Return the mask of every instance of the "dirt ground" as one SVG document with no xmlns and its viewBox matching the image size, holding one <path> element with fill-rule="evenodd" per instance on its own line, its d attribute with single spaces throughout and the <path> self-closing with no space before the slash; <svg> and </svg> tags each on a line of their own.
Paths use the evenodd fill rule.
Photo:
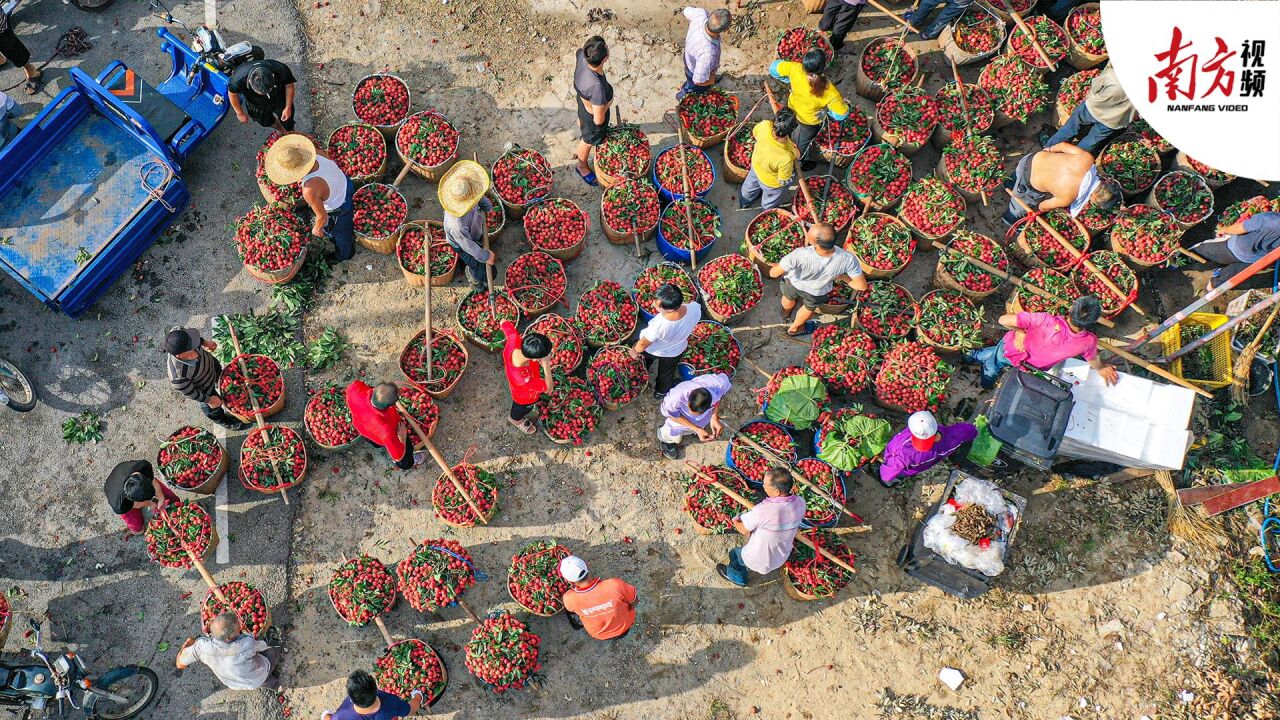
<svg viewBox="0 0 1280 720">
<path fill-rule="evenodd" d="M 452 718 L 871 718 L 1182 718 L 1181 691 L 1198 691 L 1195 669 L 1222 642 L 1248 654 L 1239 607 L 1219 589 L 1220 569 L 1197 551 L 1169 542 L 1163 493 L 1150 478 L 1111 485 L 1024 473 L 1009 486 L 1031 501 L 1009 565 L 995 592 L 962 602 L 903 575 L 893 562 L 919 516 L 940 495 L 946 472 L 937 470 L 890 491 L 860 476 L 850 485 L 851 505 L 874 529 L 844 537 L 858 554 L 859 578 L 830 602 L 798 603 L 787 598 L 774 577 L 738 591 L 713 573 L 737 539 L 696 535 L 681 509 L 680 463 L 660 460 L 654 437 L 656 405 L 647 395 L 606 419 L 584 448 L 566 449 L 509 428 L 499 359 L 476 351 L 458 392 L 445 401 L 436 443 L 453 463 L 468 455 L 504 481 L 499 513 L 490 527 L 450 531 L 428 509 L 435 471 L 401 473 L 372 451 L 312 452 L 312 471 L 289 505 L 228 482 L 229 557 L 211 568 L 222 579 L 247 579 L 266 593 L 286 648 L 283 693 L 222 691 L 203 667 L 173 675 L 172 656 L 195 625 L 200 579 L 150 565 L 138 540 L 125 542 L 97 487 L 118 460 L 148 456 L 175 426 L 201 420 L 196 407 L 170 392 L 154 342 L 169 326 L 266 306 L 269 293 L 242 271 L 226 228 L 259 199 L 252 177 L 254 154 L 265 133 L 230 119 L 185 172 L 197 201 L 167 244 L 159 245 L 87 316 L 76 322 L 43 311 L 11 281 L 0 282 L 0 353 L 23 362 L 39 384 L 44 404 L 29 416 L 0 415 L 0 449 L 12 458 L 0 478 L 11 502 L 1 506 L 3 587 L 20 586 L 19 612 L 50 614 L 57 642 L 83 643 L 102 666 L 144 660 L 162 672 L 162 695 L 150 718 L 314 717 L 341 701 L 345 674 L 371 665 L 382 644 L 376 629 L 351 629 L 334 614 L 324 587 L 341 554 L 365 552 L 393 564 L 423 537 L 453 537 L 466 545 L 489 577 L 466 594 L 477 611 L 514 606 L 504 587 L 508 558 L 528 540 L 554 536 L 585 558 L 599 575 L 623 577 L 640 589 L 639 625 L 619 643 L 594 643 L 558 617 L 529 619 L 542 641 L 542 679 L 536 688 L 495 696 L 473 679 L 461 663 L 470 625 L 459 608 L 423 616 L 402 603 L 386 619 L 393 636 L 422 638 L 438 650 L 451 671 L 451 685 L 431 715 Z M 438 107 L 463 131 L 462 152 L 488 166 L 510 141 L 544 152 L 555 169 L 555 193 L 575 200 L 593 215 L 591 243 L 568 268 L 571 298 L 602 277 L 626 284 L 660 256 L 609 245 L 598 230 L 599 193 L 574 177 L 573 52 L 589 34 L 603 34 L 612 49 L 608 70 L 624 120 L 640 123 L 658 149 L 675 141 L 662 119 L 682 78 L 679 51 L 686 23 L 669 0 L 577 3 L 554 0 L 333 0 L 327 3 L 236 0 L 219 8 L 231 40 L 247 37 L 301 68 L 299 128 L 324 136 L 351 118 L 350 90 L 364 74 L 388 69 L 410 82 L 415 110 Z M 405 284 L 392 257 L 361 251 L 337 270 L 303 330 L 308 337 L 334 325 L 354 344 L 346 364 L 324 373 L 291 374 L 282 424 L 300 425 L 307 389 L 353 377 L 400 379 L 395 358 L 422 323 L 422 292 Z M 724 84 L 750 106 L 757 99 L 778 31 L 817 20 L 788 3 L 747 9 L 723 49 Z M 163 77 L 143 5 L 122 3 L 101 16 L 74 16 L 102 40 L 85 64 L 95 70 L 124 49 L 144 56 L 155 78 Z M 1161 271 L 1145 277 L 1144 305 L 1155 314 L 1181 306 L 1204 273 Z M 767 370 L 802 362 L 807 349 L 768 331 L 744 334 L 743 351 Z M 85 408 L 107 416 L 105 443 L 81 448 L 63 444 L 57 425 Z M 720 181 L 709 197 L 724 210 L 726 226 L 714 254 L 734 252 L 752 213 L 734 212 L 736 186 Z M 749 391 L 763 380 L 743 365 L 723 410 L 734 428 L 757 414 Z M 22 11 L 48 48 L 67 22 L 51 0 Z M 440 218 L 434 187 L 411 175 L 402 185 L 416 217 Z M 995 134 L 1012 159 L 1031 149 L 1042 119 Z M 921 251 L 899 280 L 916 292 L 928 287 L 937 253 Z M 447 327 L 463 291 L 462 281 L 433 293 L 436 324 Z M 1000 201 L 968 210 L 972 228 L 999 236 Z M 868 9 L 851 40 L 897 33 L 884 14 Z M 501 267 L 525 249 L 521 231 L 509 225 L 496 245 Z M 772 283 L 743 326 L 775 321 L 778 289 Z M 853 59 L 843 59 L 832 78 L 864 112 L 873 106 L 853 93 Z M 939 52 L 923 56 L 930 91 L 950 75 Z M 726 443 L 686 446 L 694 462 L 720 462 Z M 1258 425 L 1250 434 L 1260 455 L 1274 454 L 1274 425 Z M 1219 206 L 1256 193 L 1258 185 L 1239 180 L 1218 194 Z M 955 693 L 936 680 L 941 667 L 959 668 L 969 680 Z M 972 375 L 958 372 L 950 402 L 978 394 Z M 933 171 L 938 155 L 928 147 L 913 158 L 916 178 Z M 199 2 L 174 7 L 189 22 L 203 16 Z M 1002 302 L 1003 292 L 988 304 L 988 332 Z M 1185 245 L 1209 235 L 1203 225 L 1188 233 Z M 1131 313 L 1116 333 L 1137 328 Z"/>
</svg>

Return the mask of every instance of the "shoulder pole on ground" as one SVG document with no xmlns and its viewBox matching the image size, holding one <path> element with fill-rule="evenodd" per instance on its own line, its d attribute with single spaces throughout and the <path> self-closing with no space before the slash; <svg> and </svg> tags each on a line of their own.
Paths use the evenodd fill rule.
<svg viewBox="0 0 1280 720">
<path fill-rule="evenodd" d="M 954 59 L 949 58 L 954 79 L 957 85 L 958 92 L 966 134 L 966 138 L 971 137 L 974 130 L 969 113 L 965 91 L 965 86 L 958 71 L 958 67 Z M 984 207 L 989 205 L 988 193 L 980 187 L 979 191 L 980 197 Z"/>
<path fill-rule="evenodd" d="M 901 16 L 875 0 L 867 0 L 868 4 L 883 12 L 895 21 L 911 31 L 912 32 L 919 34 L 920 30 L 907 21 Z"/>
<path fill-rule="evenodd" d="M 738 493 L 719 482 L 714 478 L 703 473 L 694 463 L 686 462 L 690 467 L 695 477 L 709 483 L 748 510 L 754 508 L 755 504 Z M 843 560 L 817 545 L 811 540 L 798 532 L 795 539 L 805 544 L 817 553 L 849 572 L 856 574 L 857 570 Z"/>
<path fill-rule="evenodd" d="M 1004 7 L 1014 20 L 1018 28 L 1024 32 L 1035 50 L 1048 67 L 1049 71 L 1056 71 L 1058 65 L 1052 61 L 1038 41 L 1035 34 L 1022 18 L 1021 14 L 1016 11 L 1007 0 L 1001 0 Z"/>
<path fill-rule="evenodd" d="M 158 512 L 165 525 L 178 541 L 180 545 L 214 596 L 229 609 L 234 610 L 211 574 L 203 563 L 201 558 L 194 552 L 186 541 L 173 526 L 172 521 L 166 509 L 160 508 Z"/>
<path fill-rule="evenodd" d="M 471 607 L 459 596 L 454 599 L 454 601 L 470 618 L 474 622 L 478 625 L 481 624 L 481 620 Z M 410 538 L 411 547 L 415 552 L 420 543 L 417 542 Z"/>
<path fill-rule="evenodd" d="M 773 462 L 786 468 L 792 477 L 845 515 L 859 523 L 863 522 L 862 518 L 848 509 L 845 505 L 837 500 L 824 490 L 820 488 L 769 449 L 763 446 L 744 433 L 740 433 L 734 439 L 740 439 L 763 456 Z"/>
<path fill-rule="evenodd" d="M 458 479 L 440 452 L 427 436 L 420 424 L 407 410 L 402 403 L 398 403 L 396 408 L 422 444 L 465 500 L 479 522 L 487 525 L 487 520 L 471 496 Z"/>
<path fill-rule="evenodd" d="M 1013 202 L 1015 202 L 1043 228 L 1075 259 L 1079 261 L 1113 293 L 1123 301 L 1128 299 L 1128 294 L 1119 288 L 1112 279 L 1093 264 L 1082 251 L 1076 248 L 1056 229 L 1043 218 L 1040 214 L 1030 207 L 1006 187 L 1005 191 Z M 1138 304 L 1136 300 L 1127 306 L 1144 317 L 1147 313 Z"/>
<path fill-rule="evenodd" d="M 491 316 L 495 311 L 495 298 L 493 293 L 494 277 L 493 265 L 489 263 L 486 257 L 485 265 L 488 300 Z M 483 247 L 486 252 L 491 252 L 489 236 L 486 223 L 483 232 Z M 473 152 L 473 162 L 478 163 L 478 156 Z"/>
<path fill-rule="evenodd" d="M 1126 348 L 1130 350 L 1138 348 L 1164 332 L 1202 307 L 1241 284 L 1261 270 L 1280 260 L 1280 245 L 1256 261 L 1237 273 L 1225 282 L 1215 287 L 1158 325 L 1145 331 Z"/>
<path fill-rule="evenodd" d="M 432 374 L 432 318 L 431 295 L 432 280 L 431 271 L 431 241 L 429 226 L 424 226 L 424 293 L 425 297 L 424 304 L 424 342 L 423 346 L 425 350 L 423 357 L 425 364 L 427 382 L 431 382 Z"/>
<path fill-rule="evenodd" d="M 1105 350 L 1140 366 L 1157 375 L 1209 399 L 1213 398 L 1212 394 L 1175 375 L 1161 367 L 1125 350 L 1122 346 L 1107 338 L 1099 338 L 1099 349 Z"/>
<path fill-rule="evenodd" d="M 237 334 L 229 317 L 225 320 L 231 337 L 238 367 L 244 380 L 244 384 L 258 428 L 262 430 L 267 427 L 249 380 L 249 374 L 243 360 L 243 355 Z M 290 504 L 283 479 L 277 464 L 277 459 L 272 454 L 268 459 L 274 476 L 280 488 L 279 492 L 286 506 Z M 283 378 L 281 380 L 283 386 Z"/>
</svg>

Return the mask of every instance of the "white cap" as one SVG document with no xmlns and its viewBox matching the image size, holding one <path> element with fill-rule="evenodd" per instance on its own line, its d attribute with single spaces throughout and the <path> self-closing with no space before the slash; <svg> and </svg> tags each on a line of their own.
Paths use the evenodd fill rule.
<svg viewBox="0 0 1280 720">
<path fill-rule="evenodd" d="M 938 424 L 936 419 L 932 413 L 928 411 L 919 411 L 914 413 L 909 417 L 907 425 L 910 432 L 914 437 L 924 440 L 934 437 L 938 431 Z"/>
<path fill-rule="evenodd" d="M 562 559 L 559 564 L 559 571 L 562 577 L 567 581 L 572 582 L 576 582 L 580 581 L 588 575 L 588 567 L 584 560 L 575 555 L 571 555 Z"/>
</svg>

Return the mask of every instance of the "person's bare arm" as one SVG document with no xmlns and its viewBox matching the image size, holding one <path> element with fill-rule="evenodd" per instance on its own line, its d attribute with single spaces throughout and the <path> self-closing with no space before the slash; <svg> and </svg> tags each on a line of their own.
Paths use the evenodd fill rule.
<svg viewBox="0 0 1280 720">
<path fill-rule="evenodd" d="M 701 441 L 705 442 L 714 438 L 713 433 L 708 429 L 699 427 L 689 419 L 682 417 L 672 417 L 673 421 L 694 431 Z"/>
<path fill-rule="evenodd" d="M 1233 235 L 1238 235 L 1246 233 L 1247 231 L 1244 227 L 1243 221 L 1239 221 L 1220 230 L 1218 234 Z"/>
<path fill-rule="evenodd" d="M 1042 211 L 1048 211 L 1053 209 L 1066 208 L 1070 206 L 1075 199 L 1074 191 L 1071 195 L 1061 195 L 1055 194 L 1041 202 L 1036 209 Z"/>
<path fill-rule="evenodd" d="M 1092 368 L 1098 372 L 1108 386 L 1115 385 L 1118 381 L 1118 372 L 1114 367 L 1102 361 L 1100 357 L 1096 356 L 1088 362 Z"/>
<path fill-rule="evenodd" d="M 243 108 L 239 95 L 232 91 L 228 91 L 228 99 L 240 123 L 246 123 L 249 118 Z"/>
<path fill-rule="evenodd" d="M 294 107 L 295 83 L 289 83 L 285 89 L 285 106 L 281 114 L 281 120 L 287 121 L 292 118 Z"/>
<path fill-rule="evenodd" d="M 555 385 L 553 377 L 551 364 L 549 361 L 540 363 L 542 368 L 542 373 L 544 381 L 546 385 L 546 393 L 550 394 L 554 391 Z"/>
<path fill-rule="evenodd" d="M 867 290 L 869 286 L 867 281 L 865 275 L 860 274 L 856 276 L 842 275 L 836 279 L 851 287 L 856 291 L 863 292 Z"/>
<path fill-rule="evenodd" d="M 735 517 L 732 521 L 734 529 L 743 536 L 750 537 L 750 532 L 741 521 L 739 517 Z"/>
<path fill-rule="evenodd" d="M 644 352 L 651 343 L 651 341 L 644 338 L 640 338 L 631 349 L 633 355 L 638 357 L 640 354 Z"/>
<path fill-rule="evenodd" d="M 1001 315 L 998 319 L 998 324 L 1002 327 L 1009 330 L 1015 330 L 1020 329 L 1018 322 L 1018 315 L 1015 313 L 1008 313 Z"/>
<path fill-rule="evenodd" d="M 786 271 L 780 263 L 770 264 L 768 273 L 769 277 L 775 279 L 783 277 Z"/>
<path fill-rule="evenodd" d="M 609 111 L 612 101 L 599 105 L 593 105 L 588 103 L 588 108 L 592 114 L 593 120 L 596 125 L 603 125 L 607 123 Z"/>
<path fill-rule="evenodd" d="M 1093 155 L 1073 144 L 1064 141 L 1045 149 L 1046 152 L 1058 153 L 1067 155 L 1082 156 L 1086 156 L 1092 160 Z"/>
<path fill-rule="evenodd" d="M 314 213 L 315 217 L 312 229 L 312 235 L 316 237 L 324 237 L 324 229 L 328 221 L 328 213 L 324 206 L 323 201 L 318 190 L 308 184 L 303 186 L 302 193 L 304 200 Z"/>
<path fill-rule="evenodd" d="M 195 644 L 196 640 L 195 638 L 188 638 L 180 649 L 175 660 L 175 667 L 179 670 L 183 670 L 190 666 L 188 663 L 182 663 L 182 657 L 184 652 L 193 645 Z"/>
</svg>

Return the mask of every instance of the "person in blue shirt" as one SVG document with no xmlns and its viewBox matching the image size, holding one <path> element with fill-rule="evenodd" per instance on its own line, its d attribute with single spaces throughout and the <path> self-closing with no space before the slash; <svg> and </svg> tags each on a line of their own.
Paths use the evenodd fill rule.
<svg viewBox="0 0 1280 720">
<path fill-rule="evenodd" d="M 413 690 L 408 701 L 390 693 L 378 690 L 376 683 L 370 674 L 362 670 L 357 670 L 349 675 L 347 682 L 347 690 L 348 696 L 336 710 L 323 713 L 322 720 L 399 720 L 417 713 L 423 701 L 423 693 L 417 689 Z"/>
<path fill-rule="evenodd" d="M 1249 265 L 1263 257 L 1280 245 L 1280 212 L 1261 212 L 1220 230 L 1217 237 L 1194 245 L 1191 250 L 1201 255 L 1211 263 L 1224 266 L 1213 273 L 1210 285 L 1215 286 L 1227 281 Z M 1270 284 L 1270 273 L 1261 273 Z"/>
</svg>

